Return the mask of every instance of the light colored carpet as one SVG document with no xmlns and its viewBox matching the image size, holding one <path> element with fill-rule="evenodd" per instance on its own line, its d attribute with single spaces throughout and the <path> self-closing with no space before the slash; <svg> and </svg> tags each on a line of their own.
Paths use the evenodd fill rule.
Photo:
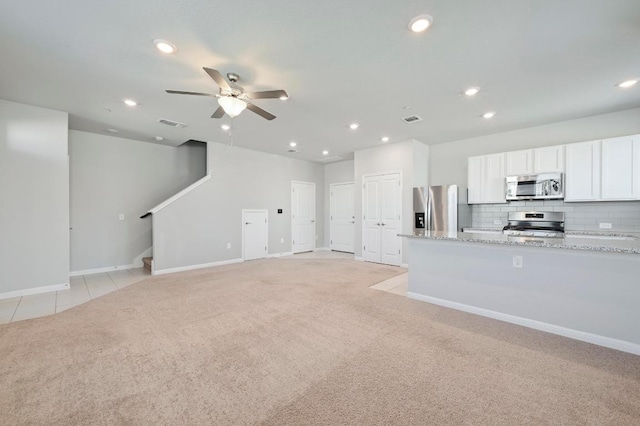
<svg viewBox="0 0 640 426">
<path fill-rule="evenodd" d="M 371 285 L 402 273 L 402 269 L 342 259 L 291 259 L 264 260 L 151 278 L 54 316 L 0 325 L 0 424 L 21 424 L 266 424 L 270 425 L 339 424 L 481 424 L 498 425 L 585 424 L 640 425 L 640 357 L 627 354 L 369 289 Z"/>
</svg>

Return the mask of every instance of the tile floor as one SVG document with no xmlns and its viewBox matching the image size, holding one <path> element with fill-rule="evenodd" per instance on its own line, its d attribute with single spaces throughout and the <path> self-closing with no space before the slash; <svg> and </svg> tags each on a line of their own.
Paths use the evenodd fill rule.
<svg viewBox="0 0 640 426">
<path fill-rule="evenodd" d="M 402 296 L 406 296 L 408 289 L 408 272 L 389 279 L 369 287 L 372 289 L 383 291 Z"/>
<path fill-rule="evenodd" d="M 55 314 L 101 296 L 133 284 L 151 276 L 145 268 L 137 268 L 128 270 L 121 270 L 104 273 L 71 277 L 69 290 L 65 290 L 41 294 L 18 297 L 0 300 L 0 324 L 8 323 Z M 403 296 L 407 294 L 407 273 L 400 275 L 372 286 L 370 288 Z M 317 251 L 286 256 L 280 259 L 311 258 L 339 258 L 352 259 L 354 254 L 328 251 Z"/>
<path fill-rule="evenodd" d="M 18 321 L 55 314 L 93 299 L 140 281 L 150 276 L 149 272 L 143 268 L 137 268 L 128 270 L 120 270 L 111 272 L 80 276 L 70 277 L 70 289 L 47 293 L 12 298 L 0 300 L 0 324 Z"/>
</svg>

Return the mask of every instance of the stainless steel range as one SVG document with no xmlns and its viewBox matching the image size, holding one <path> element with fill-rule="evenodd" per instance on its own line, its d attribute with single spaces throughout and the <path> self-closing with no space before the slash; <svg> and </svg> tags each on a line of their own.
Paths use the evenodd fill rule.
<svg viewBox="0 0 640 426">
<path fill-rule="evenodd" d="M 554 237 L 559 238 L 564 237 L 564 212 L 534 212 L 509 212 L 508 219 L 508 225 L 503 228 L 503 232 L 508 235 L 519 236 L 548 237 Z"/>
</svg>

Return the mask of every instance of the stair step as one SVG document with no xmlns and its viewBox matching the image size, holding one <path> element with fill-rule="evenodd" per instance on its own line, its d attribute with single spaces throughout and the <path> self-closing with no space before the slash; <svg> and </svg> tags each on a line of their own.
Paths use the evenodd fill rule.
<svg viewBox="0 0 640 426">
<path fill-rule="evenodd" d="M 146 257 L 142 259 L 145 269 L 149 270 L 151 273 L 151 266 L 153 258 L 151 257 Z"/>
</svg>

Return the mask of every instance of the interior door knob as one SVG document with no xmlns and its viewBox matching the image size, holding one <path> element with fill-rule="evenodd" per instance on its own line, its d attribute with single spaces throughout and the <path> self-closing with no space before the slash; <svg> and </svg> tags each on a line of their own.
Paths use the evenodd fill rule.
<svg viewBox="0 0 640 426">
<path fill-rule="evenodd" d="M 381 223 L 381 226 L 385 226 L 385 224 L 383 223 Z"/>
<path fill-rule="evenodd" d="M 251 224 L 251 222 L 245 222 L 245 225 L 247 225 Z"/>
<path fill-rule="evenodd" d="M 315 221 L 316 220 L 311 220 L 311 223 L 314 223 Z"/>
</svg>

